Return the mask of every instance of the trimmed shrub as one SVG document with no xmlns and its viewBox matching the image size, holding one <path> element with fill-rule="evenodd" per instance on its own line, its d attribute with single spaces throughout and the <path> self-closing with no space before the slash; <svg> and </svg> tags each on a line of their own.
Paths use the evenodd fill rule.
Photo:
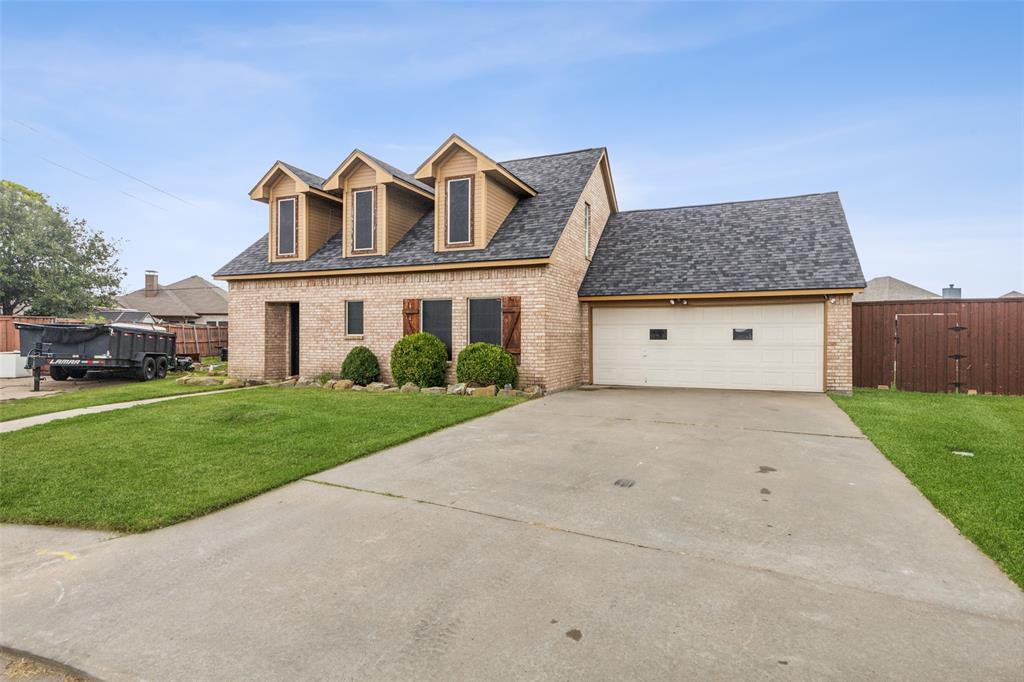
<svg viewBox="0 0 1024 682">
<path fill-rule="evenodd" d="M 458 354 L 456 373 L 459 382 L 478 384 L 482 386 L 494 385 L 501 388 L 508 384 L 515 387 L 518 378 L 518 374 L 514 358 L 500 347 L 496 345 L 483 342 L 477 342 L 467 346 Z"/>
<path fill-rule="evenodd" d="M 391 353 L 391 371 L 396 385 L 401 386 L 411 382 L 421 387 L 441 386 L 445 384 L 447 365 L 447 350 L 444 342 L 434 335 L 422 332 L 403 337 L 394 346 Z"/>
<path fill-rule="evenodd" d="M 355 384 L 363 386 L 378 380 L 380 376 L 380 368 L 378 360 L 372 351 L 364 346 L 356 346 L 347 355 L 342 365 L 341 372 L 341 378 L 351 380 Z"/>
</svg>

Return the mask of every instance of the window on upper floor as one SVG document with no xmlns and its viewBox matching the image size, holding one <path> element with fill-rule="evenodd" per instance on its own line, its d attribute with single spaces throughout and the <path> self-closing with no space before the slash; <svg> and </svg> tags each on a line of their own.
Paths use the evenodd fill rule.
<svg viewBox="0 0 1024 682">
<path fill-rule="evenodd" d="M 375 233 L 375 190 L 371 188 L 353 192 L 353 205 L 354 209 L 353 222 L 354 227 L 353 250 L 357 251 L 374 250 Z"/>
<path fill-rule="evenodd" d="M 472 240 L 472 177 L 452 178 L 447 180 L 446 189 L 446 241 L 448 245 L 469 244 Z"/>
<path fill-rule="evenodd" d="M 493 299 L 469 299 L 469 343 L 484 342 L 500 346 L 502 345 L 501 332 L 502 313 L 501 300 L 497 298 Z"/>
<path fill-rule="evenodd" d="M 295 197 L 278 199 L 277 204 L 277 256 L 287 256 L 296 254 L 296 206 L 297 202 Z"/>
<path fill-rule="evenodd" d="M 422 300 L 421 305 L 421 331 L 435 335 L 445 343 L 449 362 L 452 357 L 452 300 Z"/>
<path fill-rule="evenodd" d="M 590 204 L 585 202 L 584 205 L 584 252 L 586 257 L 589 258 L 591 254 L 591 208 Z"/>
</svg>

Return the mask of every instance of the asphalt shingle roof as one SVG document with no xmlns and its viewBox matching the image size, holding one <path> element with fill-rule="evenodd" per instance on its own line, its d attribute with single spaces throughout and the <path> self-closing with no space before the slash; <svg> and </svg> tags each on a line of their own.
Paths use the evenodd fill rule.
<svg viewBox="0 0 1024 682">
<path fill-rule="evenodd" d="M 322 189 L 324 183 L 326 179 L 314 174 L 282 161 L 281 164 L 286 167 L 298 176 L 305 183 L 317 189 Z"/>
<path fill-rule="evenodd" d="M 228 294 L 224 289 L 198 276 L 191 276 L 168 285 L 158 284 L 157 295 L 150 297 L 145 296 L 145 287 L 115 298 L 122 307 L 148 312 L 157 317 L 196 317 L 206 314 L 215 314 L 226 315 L 228 311 Z"/>
<path fill-rule="evenodd" d="M 578 294 L 585 296 L 734 292 L 864 287 L 865 281 L 837 192 L 782 198 L 666 209 L 620 212 L 610 217 Z"/>
<path fill-rule="evenodd" d="M 434 195 L 434 188 L 418 180 L 412 175 L 379 159 L 364 152 L 362 153 L 393 175 L 401 179 L 410 184 L 428 192 Z"/>
<path fill-rule="evenodd" d="M 430 211 L 384 256 L 342 257 L 341 234 L 336 234 L 306 261 L 270 263 L 268 257 L 268 234 L 264 235 L 218 271 L 216 276 L 317 271 L 375 267 L 404 266 L 518 259 L 543 258 L 550 256 L 582 191 L 601 157 L 603 149 L 595 148 L 554 155 L 506 161 L 502 165 L 538 192 L 536 196 L 523 198 L 514 207 L 485 250 L 434 253 L 434 212 Z"/>
</svg>

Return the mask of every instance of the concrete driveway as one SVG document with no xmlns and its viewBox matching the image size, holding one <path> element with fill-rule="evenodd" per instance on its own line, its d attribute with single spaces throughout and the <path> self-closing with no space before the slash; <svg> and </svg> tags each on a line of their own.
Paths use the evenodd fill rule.
<svg viewBox="0 0 1024 682">
<path fill-rule="evenodd" d="M 2 642 L 109 679 L 782 679 L 1019 680 L 1024 669 L 1024 596 L 993 564 L 955 531 L 824 395 L 666 390 L 602 390 L 561 393 L 459 426 L 312 477 L 210 516 L 147 534 L 113 539 L 101 533 L 7 526 L 3 530 Z"/>
</svg>

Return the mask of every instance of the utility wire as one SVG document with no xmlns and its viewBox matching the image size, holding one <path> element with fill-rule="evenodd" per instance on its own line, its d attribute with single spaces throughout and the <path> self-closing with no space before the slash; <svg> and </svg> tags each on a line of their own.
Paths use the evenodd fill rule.
<svg viewBox="0 0 1024 682">
<path fill-rule="evenodd" d="M 116 167 L 90 154 L 76 144 L 59 139 L 52 135 L 43 132 L 35 128 L 30 125 L 16 119 L 10 119 L 15 123 L 22 126 L 39 135 L 47 137 L 56 141 L 70 145 L 80 153 L 93 161 L 102 165 L 120 174 L 144 185 L 152 189 L 191 206 L 195 205 L 180 197 Z"/>
<path fill-rule="evenodd" d="M 78 171 L 74 169 L 59 163 L 39 154 L 35 154 L 35 156 L 45 162 L 83 178 L 90 180 L 106 187 L 109 187 L 109 183 L 103 181 Z M 123 190 L 118 189 L 119 192 L 124 195 L 153 207 L 166 212 L 166 208 Z M 9 145 L 13 143 L 5 138 L 0 137 L 0 140 Z"/>
</svg>

